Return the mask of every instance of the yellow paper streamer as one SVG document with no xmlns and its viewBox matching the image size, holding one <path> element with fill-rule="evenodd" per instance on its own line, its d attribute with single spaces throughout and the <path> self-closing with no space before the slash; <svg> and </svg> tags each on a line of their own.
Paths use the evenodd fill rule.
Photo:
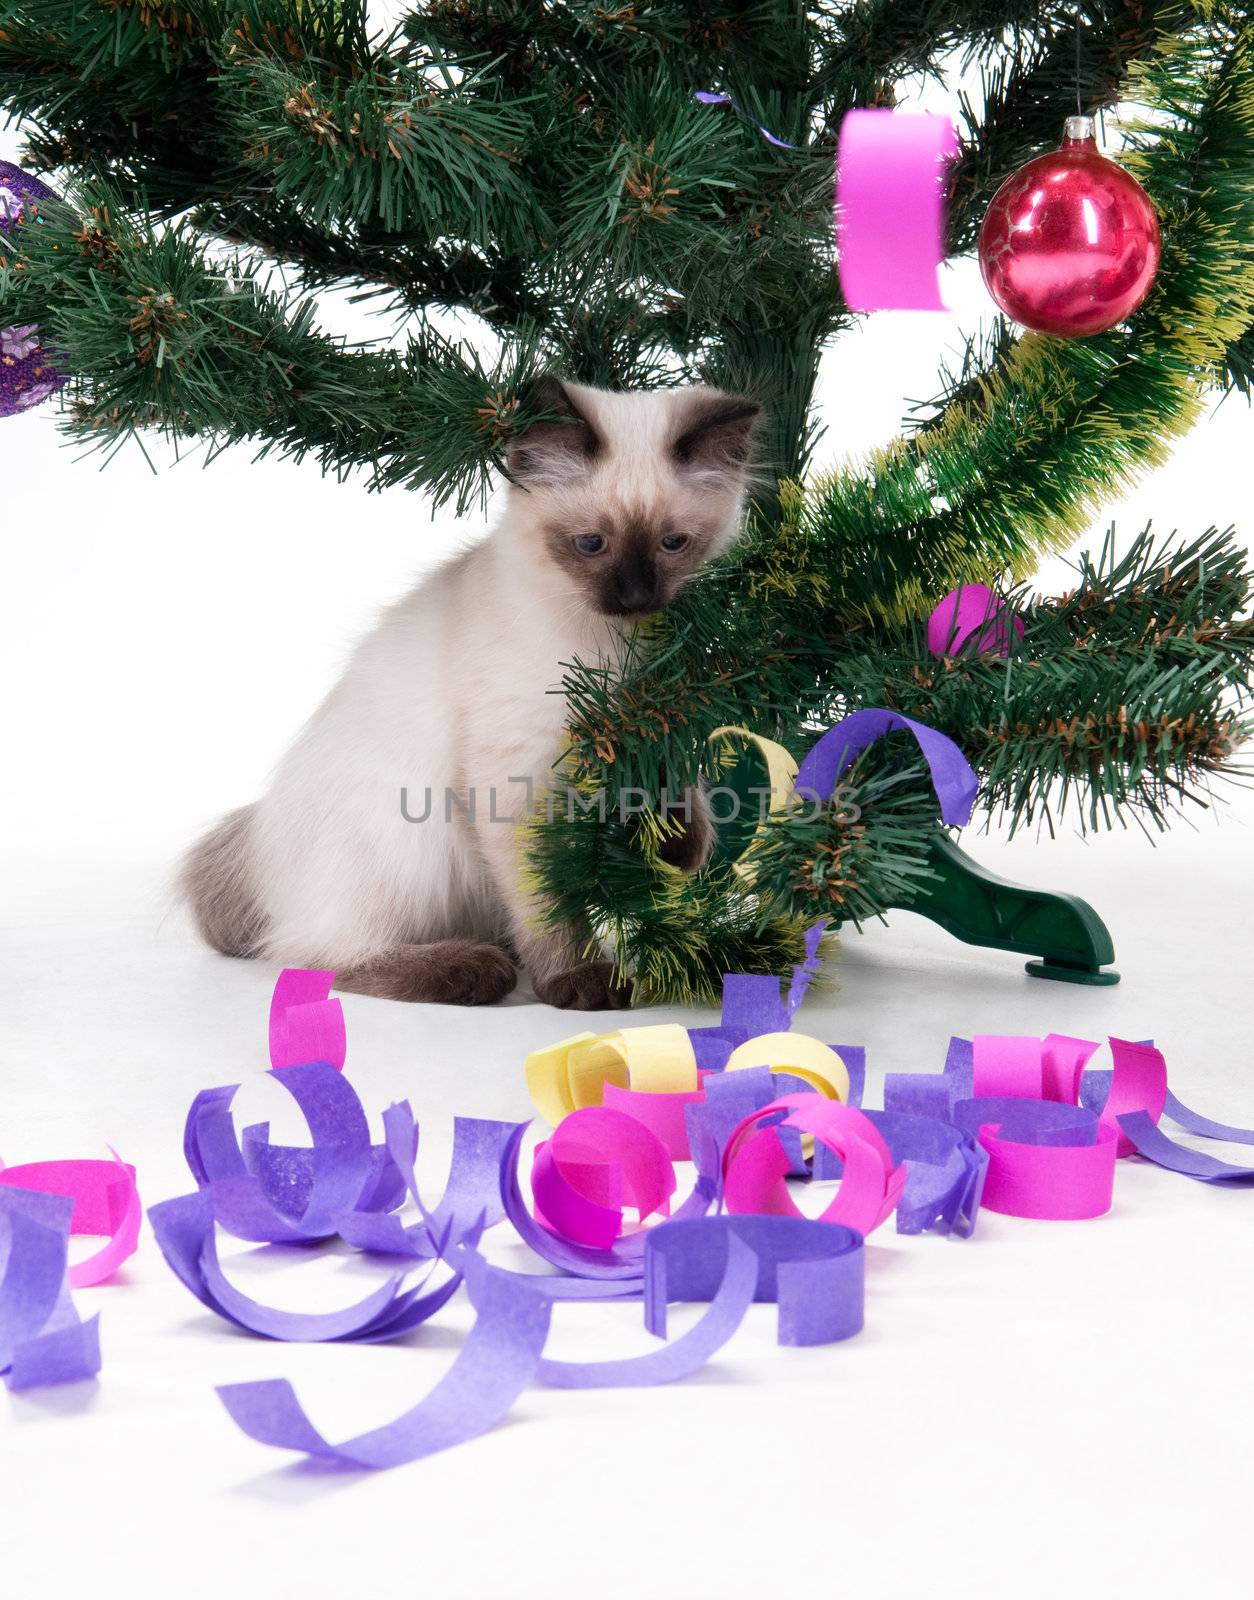
<svg viewBox="0 0 1254 1600">
<path fill-rule="evenodd" d="M 785 809 L 793 793 L 798 766 L 787 750 L 776 742 L 754 733 L 745 727 L 734 725 L 724 725 L 710 733 L 708 742 L 712 744 L 717 739 L 739 738 L 756 747 L 765 761 L 771 793 L 768 808 L 769 814 Z M 764 821 L 759 821 L 757 828 L 739 859 L 733 865 L 733 872 L 750 883 L 756 874 L 756 869 L 752 862 L 753 847 L 764 831 Z"/>
<path fill-rule="evenodd" d="M 601 1035 L 581 1034 L 528 1056 L 525 1069 L 528 1088 L 537 1110 L 553 1127 L 573 1110 L 602 1105 L 605 1083 L 641 1092 L 656 1093 L 688 1092 L 698 1088 L 696 1058 L 686 1028 L 678 1024 L 660 1024 L 620 1030 Z"/>
<path fill-rule="evenodd" d="M 564 1117 L 577 1108 L 570 1092 L 569 1058 L 572 1050 L 599 1037 L 593 1033 L 583 1032 L 555 1044 L 530 1053 L 525 1060 L 525 1077 L 529 1093 L 538 1112 L 554 1128 Z"/>
<path fill-rule="evenodd" d="M 827 1098 L 847 1103 L 850 1087 L 848 1069 L 838 1053 L 825 1043 L 806 1035 L 790 1032 L 777 1032 L 758 1036 L 740 1045 L 733 1051 L 726 1064 L 725 1071 L 741 1070 L 766 1065 L 772 1072 L 787 1073 L 802 1080 Z"/>
</svg>

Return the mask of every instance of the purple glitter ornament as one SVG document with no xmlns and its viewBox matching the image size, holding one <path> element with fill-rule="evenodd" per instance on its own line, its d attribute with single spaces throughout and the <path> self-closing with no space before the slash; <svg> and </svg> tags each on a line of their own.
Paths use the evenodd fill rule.
<svg viewBox="0 0 1254 1600">
<path fill-rule="evenodd" d="M 13 325 L 0 330 L 0 418 L 11 416 L 36 406 L 62 386 L 67 379 L 39 343 L 37 326 L 33 325 Z M 53 192 L 48 186 L 11 163 L 0 160 L 0 232 L 8 233 L 25 221 L 31 204 L 51 196 Z"/>
</svg>

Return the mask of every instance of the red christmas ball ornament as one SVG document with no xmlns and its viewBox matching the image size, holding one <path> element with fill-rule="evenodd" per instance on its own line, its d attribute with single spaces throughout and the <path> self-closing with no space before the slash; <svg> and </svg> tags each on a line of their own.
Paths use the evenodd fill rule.
<svg viewBox="0 0 1254 1600">
<path fill-rule="evenodd" d="M 1098 334 L 1118 325 L 1142 304 L 1153 283 L 1161 255 L 1159 224 L 1150 198 L 1129 172 L 1098 152 L 1093 118 L 1085 116 L 1068 117 L 1061 149 L 1030 161 L 1004 182 L 992 200 L 980 233 L 979 258 L 986 287 L 1001 310 L 1016 323 L 1043 333 L 1071 337 Z"/>
</svg>

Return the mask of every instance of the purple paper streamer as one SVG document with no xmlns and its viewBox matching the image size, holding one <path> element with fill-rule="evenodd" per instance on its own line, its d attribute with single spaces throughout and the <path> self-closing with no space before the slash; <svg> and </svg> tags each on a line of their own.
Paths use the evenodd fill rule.
<svg viewBox="0 0 1254 1600">
<path fill-rule="evenodd" d="M 953 1108 L 958 1101 L 972 1099 L 974 1080 L 973 1049 L 972 1041 L 952 1036 L 942 1073 L 895 1073 L 886 1075 L 884 1087 L 884 1110 L 950 1122 Z"/>
<path fill-rule="evenodd" d="M 840 779 L 859 754 L 878 739 L 894 731 L 908 731 L 913 735 L 928 765 L 944 823 L 951 826 L 964 826 L 970 819 L 978 787 L 977 776 L 959 747 L 948 737 L 932 727 L 883 708 L 868 707 L 852 713 L 820 737 L 802 761 L 795 783 L 796 792 L 821 803 L 832 796 Z"/>
<path fill-rule="evenodd" d="M 147 1213 L 160 1249 L 174 1274 L 203 1305 L 228 1322 L 264 1337 L 291 1342 L 319 1342 L 336 1341 L 375 1342 L 401 1336 L 442 1308 L 459 1286 L 456 1276 L 424 1295 L 424 1283 L 402 1292 L 403 1275 L 395 1274 L 355 1305 L 330 1313 L 288 1312 L 257 1302 L 229 1283 L 222 1271 L 216 1251 L 212 1198 L 201 1191 L 153 1206 Z"/>
<path fill-rule="evenodd" d="M 1254 1184 L 1254 1168 L 1239 1166 L 1179 1144 L 1164 1133 L 1143 1110 L 1122 1115 L 1117 1118 L 1120 1127 L 1139 1153 L 1163 1167 L 1202 1182 L 1238 1187 Z"/>
<path fill-rule="evenodd" d="M 827 919 L 822 919 L 807 930 L 804 938 L 805 960 L 794 967 L 785 1005 L 790 1020 L 804 999 L 814 977 L 821 968 L 819 950 L 822 937 L 827 925 Z"/>
<path fill-rule="evenodd" d="M 897 1205 L 897 1232 L 907 1235 L 930 1231 L 970 1238 L 974 1230 L 989 1157 L 975 1135 L 946 1121 L 886 1110 L 865 1112 L 887 1142 L 894 1163 L 907 1165 L 906 1183 Z"/>
<path fill-rule="evenodd" d="M 1164 1111 L 1179 1126 L 1188 1132 L 1217 1140 L 1245 1144 L 1254 1144 L 1254 1129 L 1238 1127 L 1221 1123 L 1208 1118 L 1183 1105 L 1172 1092 L 1168 1089 Z"/>
<path fill-rule="evenodd" d="M 778 1343 L 790 1345 L 826 1344 L 852 1336 L 863 1327 L 865 1254 L 862 1235 L 841 1225 L 801 1218 L 761 1215 L 721 1216 L 664 1224 L 649 1234 L 645 1258 L 645 1322 L 651 1332 L 665 1337 L 667 1303 L 671 1300 L 712 1301 L 723 1282 L 732 1239 L 749 1246 L 758 1261 L 754 1301 L 779 1303 Z"/>
<path fill-rule="evenodd" d="M 733 1336 L 753 1298 L 758 1278 L 758 1262 L 752 1250 L 733 1237 L 727 1253 L 722 1280 L 705 1316 L 683 1336 L 639 1357 L 587 1363 L 541 1359 L 535 1377 L 546 1386 L 570 1389 L 647 1386 L 676 1381 L 695 1373 Z M 478 1310 L 486 1282 L 500 1271 L 477 1256 L 464 1262 L 465 1281 L 472 1301 Z"/>
<path fill-rule="evenodd" d="M 780 979 L 770 975 L 725 974 L 723 979 L 721 1031 L 743 1031 L 746 1038 L 787 1030 L 790 1025 L 790 1014 L 781 996 Z"/>
<path fill-rule="evenodd" d="M 0 1373 L 11 1391 L 94 1377 L 101 1365 L 97 1316 L 81 1322 L 71 1300 L 68 1285 L 68 1244 L 73 1206 L 72 1198 L 0 1186 Z"/>
<path fill-rule="evenodd" d="M 239 1085 L 213 1088 L 195 1096 L 184 1131 L 184 1150 L 197 1184 L 211 1195 L 216 1222 L 238 1238 L 254 1242 L 296 1242 L 328 1238 L 336 1232 L 338 1219 L 352 1209 L 371 1181 L 373 1168 L 368 1126 L 360 1101 L 349 1082 L 330 1064 L 317 1062 L 275 1070 L 268 1074 L 294 1097 L 309 1127 L 312 1144 L 307 1165 L 276 1162 L 268 1172 L 274 1186 L 269 1191 L 249 1167 L 236 1136 L 229 1108 Z"/>
<path fill-rule="evenodd" d="M 1096 1144 L 1098 1136 L 1098 1116 L 1087 1108 L 1026 1097 L 979 1097 L 960 1101 L 953 1108 L 953 1123 L 977 1140 L 982 1125 L 999 1124 L 999 1136 L 1014 1143 L 1047 1146 L 1080 1146 Z"/>
<path fill-rule="evenodd" d="M 480 1435 L 500 1421 L 536 1372 L 548 1334 L 553 1301 L 533 1291 L 515 1275 L 495 1272 L 486 1277 L 478 1294 L 477 1319 L 452 1367 L 422 1402 L 388 1424 L 333 1445 L 312 1425 L 288 1380 L 267 1380 L 222 1386 L 216 1391 L 237 1426 L 256 1441 L 309 1455 L 337 1465 L 373 1470 L 390 1468 L 421 1459 Z"/>
<path fill-rule="evenodd" d="M 709 91 L 694 91 L 693 99 L 706 106 L 728 106 L 743 120 L 753 126 L 766 141 L 776 147 L 789 150 L 795 150 L 799 147 L 777 137 L 753 118 L 728 94 Z"/>
</svg>

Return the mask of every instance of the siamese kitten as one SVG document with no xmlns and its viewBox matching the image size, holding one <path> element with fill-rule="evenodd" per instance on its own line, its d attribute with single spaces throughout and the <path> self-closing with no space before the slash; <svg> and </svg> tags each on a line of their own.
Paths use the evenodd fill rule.
<svg viewBox="0 0 1254 1600">
<path fill-rule="evenodd" d="M 534 791 L 550 787 L 566 720 L 562 663 L 599 659 L 610 664 L 636 619 L 667 606 L 706 562 L 733 541 L 740 518 L 758 405 L 705 387 L 643 393 L 611 392 L 546 379 L 540 404 L 565 420 L 534 425 L 511 447 L 505 515 L 487 540 L 452 561 L 387 610 L 281 762 L 261 800 L 229 815 L 188 853 L 180 882 L 204 940 L 224 954 L 337 970 L 339 989 L 405 1000 L 476 1004 L 495 1002 L 515 987 L 515 959 L 526 965 L 537 999 L 557 1007 L 597 1009 L 628 1004 L 629 992 L 613 982 L 611 961 L 587 957 L 588 929 L 542 930 L 522 880 L 520 831 Z M 688 795 L 688 821 L 668 854 L 674 864 L 696 871 L 708 857 L 713 832 L 701 797 Z"/>
</svg>

